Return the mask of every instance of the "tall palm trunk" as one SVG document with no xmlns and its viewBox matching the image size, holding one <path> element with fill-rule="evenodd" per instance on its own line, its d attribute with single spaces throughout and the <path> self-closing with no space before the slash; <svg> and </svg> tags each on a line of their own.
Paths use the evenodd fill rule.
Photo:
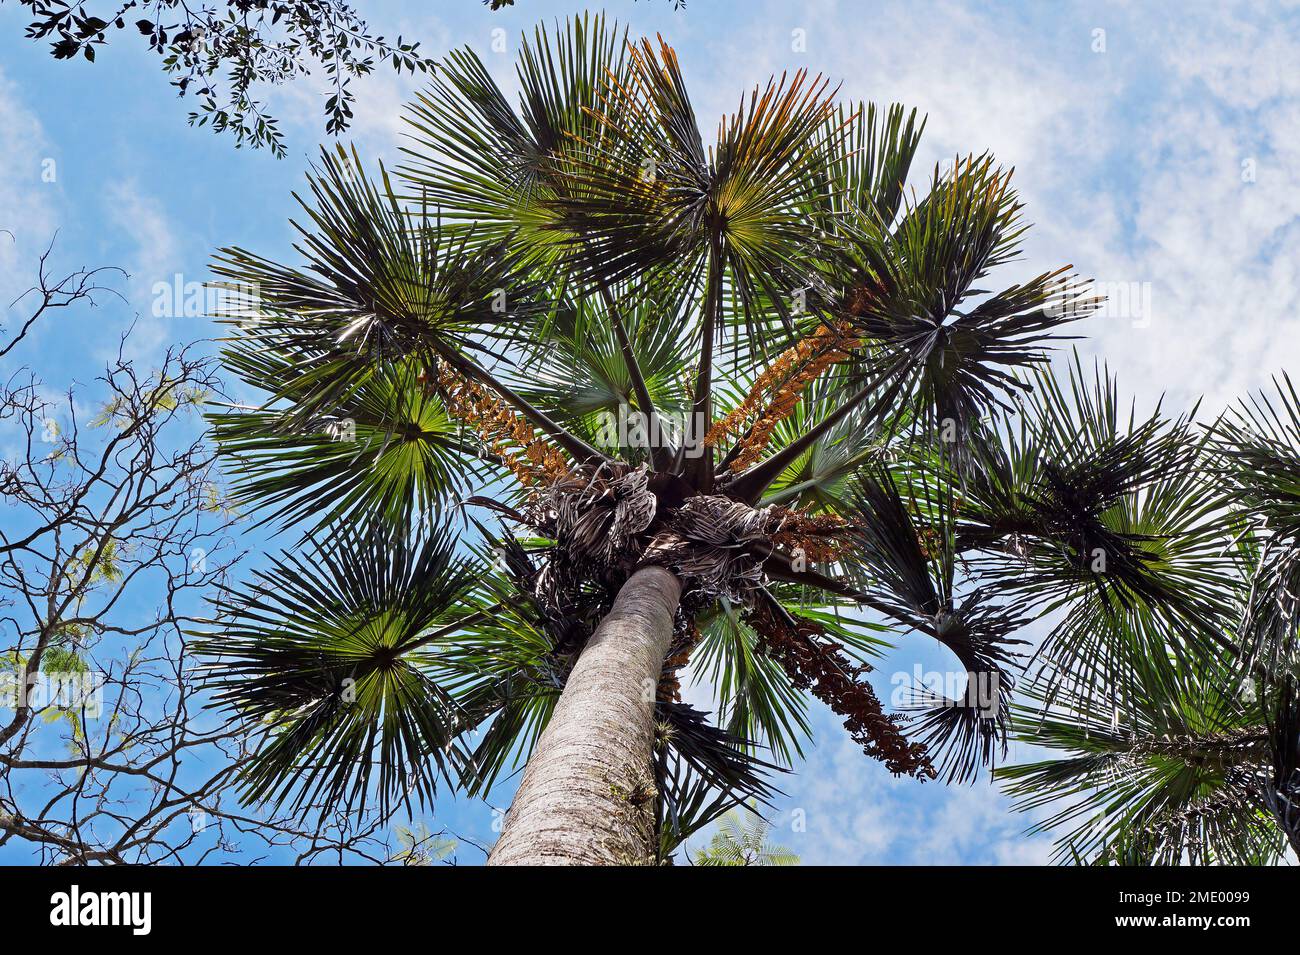
<svg viewBox="0 0 1300 955">
<path fill-rule="evenodd" d="M 670 642 L 682 585 L 672 573 L 656 566 L 638 569 L 620 589 L 611 610 L 590 638 L 571 674 L 555 710 L 530 759 L 502 833 L 488 860 L 491 865 L 574 864 L 629 864 L 647 861 L 653 851 L 654 791 L 652 765 L 654 694 Z"/>
</svg>

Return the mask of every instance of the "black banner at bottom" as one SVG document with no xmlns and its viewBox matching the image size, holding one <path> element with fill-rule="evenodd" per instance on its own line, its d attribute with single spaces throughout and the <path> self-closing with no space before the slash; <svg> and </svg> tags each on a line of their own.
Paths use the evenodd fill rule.
<svg viewBox="0 0 1300 955">
<path fill-rule="evenodd" d="M 497 941 L 512 935 L 552 943 L 594 916 L 585 935 L 614 920 L 612 943 L 633 927 L 687 918 L 694 927 L 703 915 L 721 939 L 789 933 L 800 940 L 882 923 L 939 943 L 993 933 L 985 938 L 1033 938 L 1031 930 L 1053 930 L 1059 938 L 1200 933 L 1227 944 L 1236 933 L 1258 930 L 1287 931 L 1295 924 L 1298 882 L 1296 869 L 863 868 L 854 870 L 807 867 L 750 871 L 693 868 L 550 872 L 444 867 L 392 869 L 332 868 L 154 868 L 76 869 L 11 868 L 3 870 L 5 906 L 4 949 L 15 952 L 24 939 L 136 946 L 284 942 L 330 945 L 469 930 Z M 698 945 L 697 928 L 686 929 Z"/>
</svg>

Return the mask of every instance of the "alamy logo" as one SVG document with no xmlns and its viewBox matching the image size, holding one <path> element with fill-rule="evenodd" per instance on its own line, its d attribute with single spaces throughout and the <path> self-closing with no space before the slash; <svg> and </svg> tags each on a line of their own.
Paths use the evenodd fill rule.
<svg viewBox="0 0 1300 955">
<path fill-rule="evenodd" d="M 131 926 L 134 936 L 149 935 L 151 928 L 151 892 L 118 892 L 80 891 L 78 885 L 72 885 L 70 891 L 54 893 L 51 897 L 50 923 L 54 926 Z"/>
<path fill-rule="evenodd" d="M 911 675 L 904 671 L 896 672 L 891 679 L 894 689 L 891 695 L 891 704 L 896 710 L 911 705 L 954 707 L 964 707 L 975 710 L 981 718 L 992 719 L 998 715 L 1000 702 L 1000 674 L 996 671 L 963 672 L 954 670 L 944 673 L 936 671 L 922 672 L 921 664 L 915 664 Z"/>
</svg>

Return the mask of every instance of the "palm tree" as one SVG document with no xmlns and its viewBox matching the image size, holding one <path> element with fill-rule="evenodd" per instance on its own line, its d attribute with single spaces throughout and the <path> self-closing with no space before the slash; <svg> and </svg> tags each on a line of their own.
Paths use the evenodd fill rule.
<svg viewBox="0 0 1300 955">
<path fill-rule="evenodd" d="M 990 276 L 1017 254 L 1025 226 L 1010 174 L 985 154 L 934 169 L 923 195 L 906 188 L 923 124 L 903 107 L 842 106 L 825 79 L 785 75 L 748 94 L 706 147 L 673 49 L 628 38 L 601 17 L 580 17 L 521 46 L 516 109 L 471 50 L 452 52 L 407 114 L 410 136 L 401 168 L 368 175 L 355 152 L 325 152 L 302 202 L 298 266 L 227 248 L 215 265 L 228 293 L 226 365 L 257 399 L 211 415 L 244 508 L 301 537 L 253 581 L 222 594 L 223 625 L 205 644 L 217 704 L 267 730 L 243 770 L 247 798 L 315 813 L 428 804 L 440 779 L 480 797 L 521 764 L 524 770 L 491 863 L 636 863 L 663 860 L 687 837 L 745 800 L 766 803 L 809 739 L 808 697 L 826 702 L 862 749 L 896 775 L 967 782 L 1005 754 L 1027 621 L 1066 612 L 1042 655 L 1094 695 L 1174 694 L 1187 665 L 1218 654 L 1239 583 L 1221 568 L 1222 525 L 1198 495 L 1216 480 L 1197 467 L 1209 448 L 1188 419 L 1126 419 L 1108 376 L 1075 371 L 1065 388 L 1044 369 L 1054 339 L 1098 304 L 1065 267 L 997 291 Z M 951 650 L 966 693 L 918 692 L 902 713 L 887 712 L 870 684 L 871 661 L 908 633 L 932 637 Z M 680 699 L 686 668 L 717 694 L 712 718 Z M 1032 682 L 1049 707 L 1070 701 Z"/>
<path fill-rule="evenodd" d="M 1297 569 L 1300 557 L 1300 401 L 1285 375 L 1274 391 L 1242 402 L 1194 436 L 1179 427 L 1170 431 L 1177 459 L 1113 498 L 1102 519 L 1129 536 L 1152 581 L 1162 578 L 1177 589 L 1115 610 L 1102 602 L 1073 604 L 1044 642 L 1012 724 L 1019 738 L 1066 755 L 1003 768 L 997 772 L 1023 809 L 1050 809 L 1035 830 L 1065 829 L 1055 845 L 1061 861 L 1097 864 L 1277 864 L 1289 850 L 1300 859 L 1300 699 L 1297 695 Z M 1103 455 L 1143 431 L 1131 423 L 1106 435 L 1089 432 L 1080 453 Z"/>
</svg>

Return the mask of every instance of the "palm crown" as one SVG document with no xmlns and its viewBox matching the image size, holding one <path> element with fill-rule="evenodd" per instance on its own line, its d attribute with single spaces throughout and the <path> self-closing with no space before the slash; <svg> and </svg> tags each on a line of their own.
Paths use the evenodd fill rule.
<svg viewBox="0 0 1300 955">
<path fill-rule="evenodd" d="M 1295 482 L 1275 479 L 1278 458 L 1300 476 L 1297 425 L 1250 416 L 1206 433 L 1187 418 L 1138 420 L 1122 411 L 1113 381 L 1075 366 L 1064 385 L 1043 370 L 1052 341 L 1099 304 L 1064 268 L 991 292 L 996 268 L 1016 255 L 1024 226 L 1010 174 L 982 155 L 934 171 L 923 196 L 905 189 L 923 125 L 903 108 L 841 107 L 825 80 L 786 75 L 747 95 L 706 147 L 674 52 L 662 43 L 633 43 L 601 17 L 580 17 L 522 45 L 515 109 L 472 51 L 452 52 L 408 113 L 411 139 L 397 173 L 367 174 L 355 152 L 325 152 L 302 202 L 298 266 L 283 265 L 238 248 L 223 251 L 215 268 L 229 292 L 227 367 L 265 399 L 211 415 L 240 500 L 267 521 L 302 533 L 293 551 L 220 601 L 228 623 L 206 643 L 218 703 L 267 725 L 266 741 L 244 768 L 248 795 L 316 812 L 378 800 L 386 807 L 427 803 L 440 776 L 479 795 L 543 746 L 581 657 L 645 567 L 665 569 L 680 586 L 645 698 L 646 793 L 622 779 L 603 787 L 652 816 L 653 855 L 664 856 L 694 831 L 746 799 L 764 800 L 808 740 L 807 697 L 825 701 L 867 753 L 896 774 L 967 781 L 1002 755 L 1010 733 L 1073 751 L 1069 759 L 1009 769 L 1010 785 L 1032 804 L 1103 789 L 1064 813 L 1086 819 L 1062 844 L 1080 858 L 1121 851 L 1181 856 L 1192 842 L 1219 857 L 1295 837 L 1296 705 L 1292 681 L 1294 538 L 1277 524 L 1261 532 L 1251 515 L 1293 521 Z M 983 697 L 919 694 L 904 713 L 887 713 L 868 681 L 872 658 L 908 632 L 940 640 Z M 716 693 L 712 717 L 681 700 L 680 674 L 689 665 Z M 1059 621 L 1031 659 L 1021 628 L 1042 616 Z M 1234 693 L 1244 673 L 1261 680 L 1249 707 Z"/>
</svg>

